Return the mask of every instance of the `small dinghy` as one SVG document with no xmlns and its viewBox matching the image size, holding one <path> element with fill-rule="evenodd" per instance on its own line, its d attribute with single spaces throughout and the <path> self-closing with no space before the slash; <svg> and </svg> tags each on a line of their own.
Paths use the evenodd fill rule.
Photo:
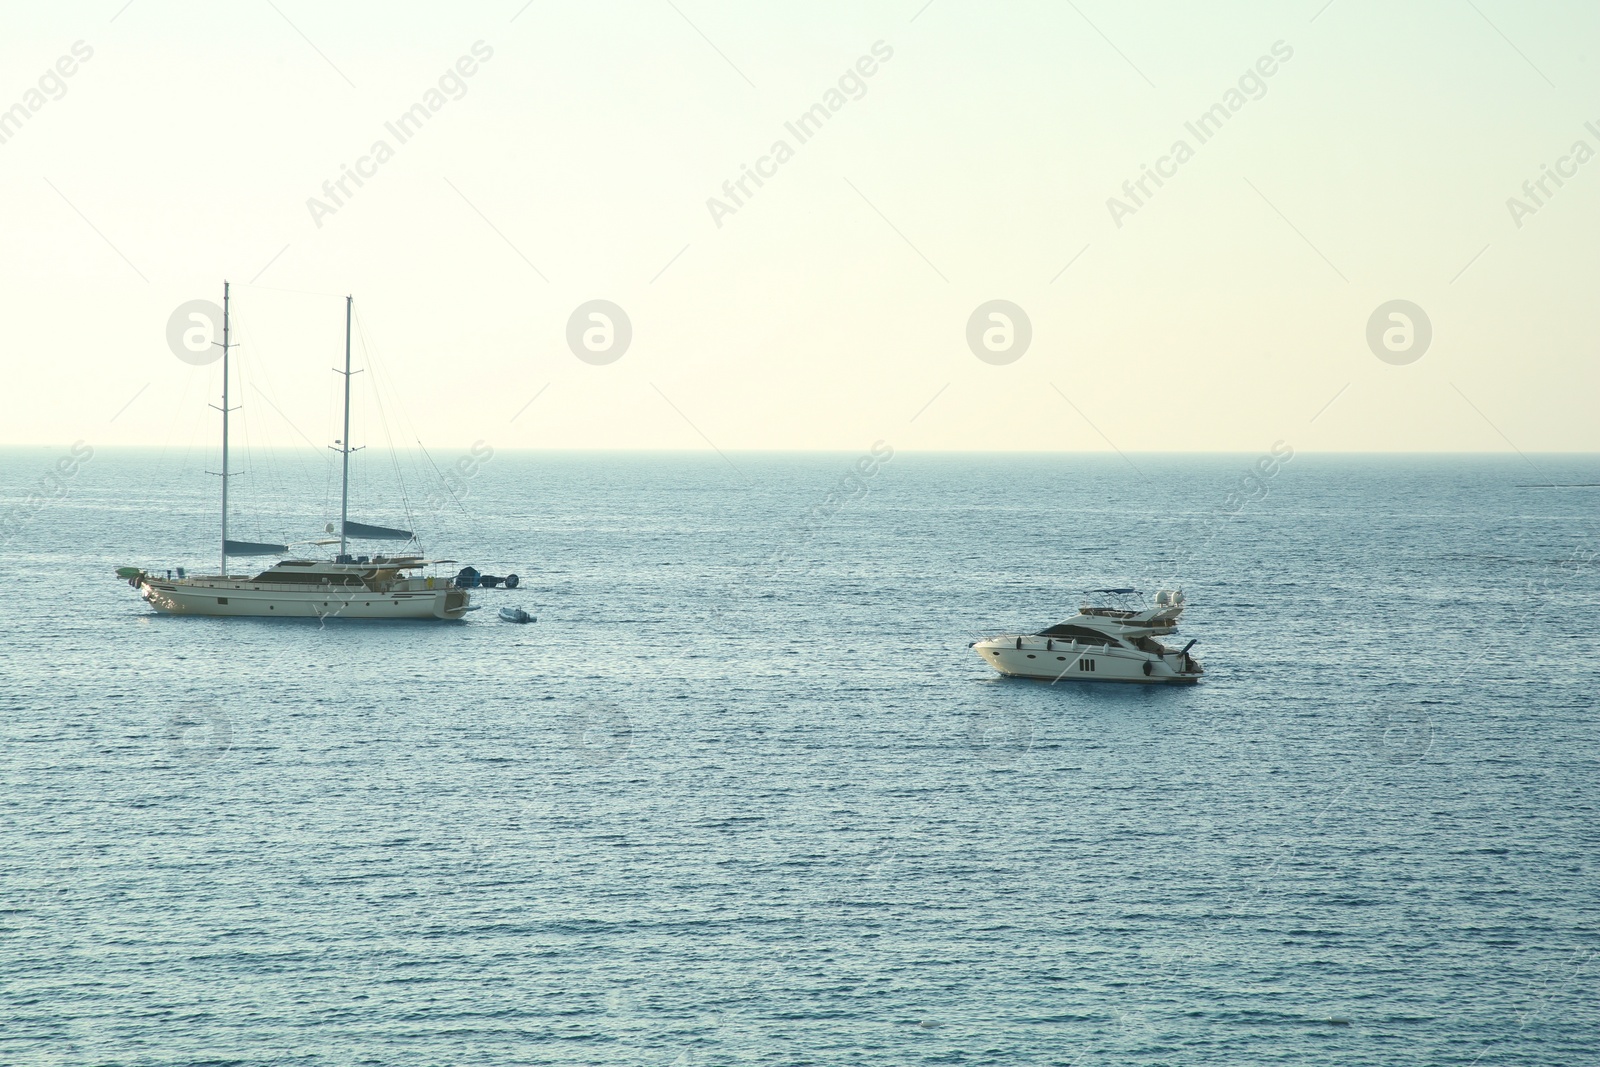
<svg viewBox="0 0 1600 1067">
<path fill-rule="evenodd" d="M 505 621 L 515 623 L 529 623 L 537 620 L 522 608 L 504 607 L 499 610 L 499 617 Z"/>
</svg>

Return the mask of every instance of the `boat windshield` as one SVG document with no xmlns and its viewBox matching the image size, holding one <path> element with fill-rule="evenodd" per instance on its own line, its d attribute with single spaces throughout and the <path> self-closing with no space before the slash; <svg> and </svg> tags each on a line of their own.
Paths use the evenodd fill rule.
<svg viewBox="0 0 1600 1067">
<path fill-rule="evenodd" d="M 1089 627 L 1068 623 L 1061 623 L 1040 631 L 1036 636 L 1042 636 L 1074 640 L 1084 643 L 1105 645 L 1111 643 L 1111 639 L 1106 635 Z"/>
</svg>

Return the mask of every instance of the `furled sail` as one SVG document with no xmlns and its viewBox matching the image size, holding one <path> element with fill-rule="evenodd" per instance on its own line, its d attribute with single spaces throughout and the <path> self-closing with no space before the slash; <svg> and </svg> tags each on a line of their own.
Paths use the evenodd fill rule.
<svg viewBox="0 0 1600 1067">
<path fill-rule="evenodd" d="M 346 520 L 343 525 L 345 537 L 354 539 L 410 541 L 414 535 L 409 531 L 386 527 L 355 522 Z"/>
<path fill-rule="evenodd" d="M 227 555 L 236 556 L 284 555 L 288 553 L 288 547 L 282 544 L 262 543 L 231 540 L 225 540 L 224 545 L 224 550 Z"/>
</svg>

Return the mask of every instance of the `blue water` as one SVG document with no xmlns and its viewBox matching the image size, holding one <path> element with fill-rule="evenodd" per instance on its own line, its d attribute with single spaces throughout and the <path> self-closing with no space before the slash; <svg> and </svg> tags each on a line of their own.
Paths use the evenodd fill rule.
<svg viewBox="0 0 1600 1067">
<path fill-rule="evenodd" d="M 471 477 L 465 498 L 421 515 L 427 548 L 524 581 L 456 625 L 158 618 L 112 572 L 117 565 L 214 567 L 216 485 L 200 456 L 100 449 L 40 502 L 25 499 L 65 449 L 1 451 L 0 603 L 0 1062 L 52 1064 L 1573 1064 L 1600 1055 L 1600 744 L 1597 739 L 1600 490 L 1519 486 L 1600 481 L 1593 457 L 1294 457 L 1237 495 L 1257 456 L 895 456 L 841 491 L 856 455 L 496 455 Z M 1086 585 L 1182 583 L 1205 682 L 1171 689 L 1000 680 L 965 646 L 978 635 L 1059 621 Z M 288 483 L 282 508 L 308 534 L 328 516 L 323 468 Z M 493 617 L 502 603 L 526 606 L 539 622 L 515 627 Z M 243 484 L 239 493 L 258 514 L 267 484 Z"/>
</svg>

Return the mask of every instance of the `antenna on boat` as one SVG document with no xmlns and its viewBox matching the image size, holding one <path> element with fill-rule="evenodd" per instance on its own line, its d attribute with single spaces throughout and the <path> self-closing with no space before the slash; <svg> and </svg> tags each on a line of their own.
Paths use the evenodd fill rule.
<svg viewBox="0 0 1600 1067">
<path fill-rule="evenodd" d="M 351 389 L 350 380 L 354 373 L 351 369 L 351 328 L 353 296 L 347 296 L 345 362 L 344 371 L 334 370 L 344 375 L 344 405 L 343 436 L 336 451 L 341 452 L 343 461 L 341 503 L 340 542 L 339 556 L 341 560 L 348 554 L 348 492 L 349 456 L 354 451 L 349 442 Z"/>
<path fill-rule="evenodd" d="M 222 468 L 220 474 L 222 481 L 221 503 L 222 507 L 220 575 L 227 576 L 227 546 L 229 455 L 229 411 L 229 373 L 230 333 L 230 284 L 224 281 L 223 326 L 223 338 L 219 345 L 223 350 L 223 382 L 221 411 L 222 415 Z"/>
</svg>

